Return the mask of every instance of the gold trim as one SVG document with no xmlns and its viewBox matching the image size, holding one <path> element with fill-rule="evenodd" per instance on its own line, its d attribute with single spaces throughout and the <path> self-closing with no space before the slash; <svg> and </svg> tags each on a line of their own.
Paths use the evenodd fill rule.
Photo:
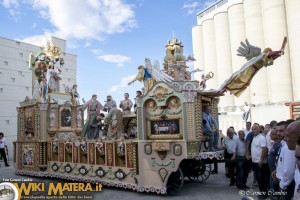
<svg viewBox="0 0 300 200">
<path fill-rule="evenodd" d="M 162 86 L 157 86 L 150 97 L 154 97 L 157 101 L 164 101 L 166 98 L 166 96 L 173 93 L 173 91 L 169 92 L 168 88 L 166 88 Z"/>
<path fill-rule="evenodd" d="M 156 135 L 152 135 L 151 132 L 151 121 L 158 121 L 162 120 L 160 117 L 156 116 L 155 117 L 153 116 L 148 117 L 147 122 L 147 138 L 150 139 L 182 139 L 183 137 L 183 128 L 182 119 L 181 115 L 174 115 L 170 116 L 166 116 L 169 118 L 167 118 L 168 120 L 177 119 L 179 120 L 179 134 L 170 134 Z"/>
<path fill-rule="evenodd" d="M 192 103 L 186 103 L 187 105 L 187 116 L 188 120 L 187 118 L 188 124 L 188 138 L 189 140 L 194 139 L 195 139 L 195 135 L 194 128 L 193 123 L 194 125 L 194 113 L 192 109 Z"/>
<path fill-rule="evenodd" d="M 73 122 L 72 116 L 73 118 L 72 113 L 72 108 L 70 107 L 65 106 L 61 106 L 60 108 L 59 106 L 58 122 L 59 126 L 59 130 L 62 131 L 67 131 L 74 130 L 76 129 L 72 128 L 72 123 L 73 125 L 72 120 Z M 70 126 L 63 126 L 61 122 L 62 122 L 62 112 L 64 109 L 68 110 L 70 113 L 71 120 L 70 121 Z"/>
<path fill-rule="evenodd" d="M 196 139 L 201 139 L 202 135 L 202 106 L 201 96 L 202 95 L 198 94 L 196 99 L 195 102 L 195 117 L 196 133 Z"/>
<path fill-rule="evenodd" d="M 201 96 L 201 99 L 205 101 L 211 102 L 211 98 L 203 96 Z"/>
</svg>

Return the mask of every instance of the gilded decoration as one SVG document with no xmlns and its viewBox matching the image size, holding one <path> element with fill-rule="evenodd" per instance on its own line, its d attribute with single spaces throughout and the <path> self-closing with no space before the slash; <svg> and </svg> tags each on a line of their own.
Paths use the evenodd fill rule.
<svg viewBox="0 0 300 200">
<path fill-rule="evenodd" d="M 191 139 L 195 139 L 194 125 L 195 121 L 194 120 L 194 116 L 193 105 L 191 103 L 187 103 L 187 115 L 188 131 L 188 139 L 191 140 Z"/>
<path fill-rule="evenodd" d="M 22 164 L 23 166 L 23 161 L 22 158 L 24 157 L 20 156 L 20 152 L 23 152 L 22 147 L 22 143 L 17 143 L 18 149 L 18 169 L 22 169 L 23 168 Z"/>
<path fill-rule="evenodd" d="M 181 156 L 182 154 L 182 146 L 179 144 L 174 144 L 173 147 L 173 154 L 176 156 Z"/>
<path fill-rule="evenodd" d="M 146 101 L 145 104 L 144 103 L 146 109 L 145 109 L 148 115 L 151 116 L 157 116 L 161 115 L 161 114 L 164 110 L 157 106 L 156 101 L 152 99 L 150 99 Z"/>
<path fill-rule="evenodd" d="M 95 144 L 94 143 L 90 143 L 88 144 L 89 152 L 89 164 L 90 164 L 94 165 L 95 163 Z"/>
<path fill-rule="evenodd" d="M 74 163 L 78 163 L 78 153 L 79 151 L 78 146 L 74 145 L 76 146 L 73 146 L 73 161 Z"/>
<path fill-rule="evenodd" d="M 20 102 L 20 106 L 22 107 L 31 106 L 35 104 L 36 104 L 36 100 L 32 99 L 30 99 L 27 95 L 24 100 L 25 101 Z"/>
<path fill-rule="evenodd" d="M 106 155 L 107 159 L 107 166 L 114 166 L 114 154 L 113 150 L 114 152 L 114 146 L 113 148 L 114 144 L 112 143 L 106 143 L 106 151 L 107 157 Z"/>
<path fill-rule="evenodd" d="M 169 95 L 173 93 L 173 91 L 171 91 L 169 92 L 167 88 L 165 88 L 162 86 L 157 86 L 153 92 L 153 94 L 149 97 L 153 97 L 158 101 L 164 101 L 166 99 L 167 95 Z"/>
<path fill-rule="evenodd" d="M 202 106 L 201 96 L 202 95 L 198 94 L 195 102 L 195 117 L 196 133 L 196 139 L 201 139 L 202 135 Z"/>
<path fill-rule="evenodd" d="M 167 105 L 168 109 L 166 109 L 166 113 L 170 115 L 178 114 L 182 112 L 182 107 L 181 102 L 179 98 L 175 96 L 170 97 L 167 101 Z"/>
<path fill-rule="evenodd" d="M 182 119 L 180 113 L 179 115 L 174 115 L 166 116 L 166 119 L 161 119 L 161 117 L 152 117 L 150 116 L 147 121 L 147 133 L 148 139 L 179 139 L 183 138 L 183 136 Z"/>
<path fill-rule="evenodd" d="M 200 141 L 189 141 L 187 144 L 187 152 L 188 158 L 193 158 L 198 156 L 198 154 L 200 146 Z"/>
<path fill-rule="evenodd" d="M 59 59 L 61 54 L 62 53 L 60 48 L 53 43 L 52 43 L 48 44 L 48 45 L 44 47 L 44 53 L 52 60 Z"/>
<path fill-rule="evenodd" d="M 133 152 L 133 144 L 128 144 L 127 142 L 126 146 L 127 152 L 127 167 L 129 168 L 133 168 L 134 163 Z"/>
<path fill-rule="evenodd" d="M 58 153 L 59 157 L 59 162 L 64 162 L 64 149 L 65 151 L 64 143 L 60 142 L 58 143 L 59 147 L 58 145 L 59 149 Z"/>
<path fill-rule="evenodd" d="M 59 125 L 60 129 L 64 129 L 68 130 L 71 129 L 72 121 L 72 111 L 71 107 L 69 107 L 63 106 L 59 108 Z"/>
<path fill-rule="evenodd" d="M 31 143 L 23 143 L 23 144 L 19 146 L 22 146 L 22 156 L 20 156 L 22 160 L 22 168 L 25 169 L 36 170 L 38 166 L 39 158 L 39 149 L 37 148 L 37 144 Z"/>
<path fill-rule="evenodd" d="M 23 123 L 24 130 L 24 134 L 21 138 L 26 141 L 31 141 L 37 138 L 36 133 L 36 127 L 37 123 L 36 122 L 37 120 L 35 115 L 35 111 L 34 107 L 26 107 L 24 110 L 24 125 Z"/>
<path fill-rule="evenodd" d="M 158 151 L 169 151 L 171 148 L 170 143 L 168 142 L 153 142 L 153 150 Z"/>
<path fill-rule="evenodd" d="M 133 171 L 132 171 L 134 175 L 138 174 L 138 167 L 137 152 L 137 143 L 133 144 L 133 155 L 132 153 L 133 157 Z"/>
<path fill-rule="evenodd" d="M 47 144 L 47 148 L 48 154 L 47 152 L 48 156 L 48 161 L 52 161 L 53 160 L 52 153 L 52 141 L 50 140 Z"/>
</svg>

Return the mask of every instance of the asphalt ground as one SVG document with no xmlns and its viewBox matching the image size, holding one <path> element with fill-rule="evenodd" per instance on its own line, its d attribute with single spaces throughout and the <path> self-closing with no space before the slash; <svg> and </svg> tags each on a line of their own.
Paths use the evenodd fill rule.
<svg viewBox="0 0 300 200">
<path fill-rule="evenodd" d="M 81 199 L 126 200 L 134 200 L 138 199 L 149 200 L 171 199 L 186 200 L 196 200 L 200 199 L 207 200 L 240 200 L 243 196 L 240 194 L 247 194 L 256 200 L 257 198 L 258 187 L 252 187 L 253 173 L 249 173 L 248 183 L 247 185 L 252 188 L 246 191 L 237 189 L 236 186 L 229 186 L 229 179 L 225 175 L 225 170 L 224 163 L 219 163 L 219 174 L 211 174 L 209 178 L 203 183 L 195 183 L 186 178 L 181 191 L 174 196 L 163 195 L 159 195 L 151 193 L 139 193 L 135 191 L 103 186 L 102 190 L 97 192 L 64 192 L 62 196 L 58 195 L 54 196 L 48 196 L 46 189 L 44 192 L 32 192 L 27 196 L 21 199 Z M 66 180 L 45 178 L 41 178 L 25 176 L 16 175 L 11 162 L 9 167 L 4 167 L 3 161 L 0 161 L 1 166 L 0 169 L 0 183 L 6 181 L 7 179 L 11 180 L 22 179 L 20 180 L 32 179 L 31 183 L 45 183 L 46 187 L 51 183 L 53 184 L 62 183 L 69 183 L 72 181 Z M 20 184 L 22 181 L 18 181 Z M 31 181 L 25 181 L 28 183 Z"/>
</svg>

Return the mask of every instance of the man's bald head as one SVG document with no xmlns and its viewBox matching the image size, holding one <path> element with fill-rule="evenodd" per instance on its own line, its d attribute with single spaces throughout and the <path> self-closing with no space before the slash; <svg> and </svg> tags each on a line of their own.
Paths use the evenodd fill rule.
<svg viewBox="0 0 300 200">
<path fill-rule="evenodd" d="M 291 150 L 295 150 L 297 142 L 298 138 L 299 140 L 300 134 L 300 121 L 296 121 L 292 123 L 287 127 L 286 134 L 286 141 L 289 149 Z"/>
</svg>

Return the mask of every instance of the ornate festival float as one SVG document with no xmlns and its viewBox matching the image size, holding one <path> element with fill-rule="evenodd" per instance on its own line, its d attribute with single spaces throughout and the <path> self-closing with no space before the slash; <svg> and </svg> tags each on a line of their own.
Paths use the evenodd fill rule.
<svg viewBox="0 0 300 200">
<path fill-rule="evenodd" d="M 17 140 L 14 144 L 14 165 L 16 174 L 32 176 L 67 179 L 75 181 L 98 183 L 108 186 L 128 189 L 140 192 L 150 192 L 160 194 L 173 194 L 179 191 L 183 187 L 185 177 L 197 182 L 205 181 L 209 176 L 211 171 L 210 164 L 212 159 L 223 159 L 223 150 L 209 151 L 206 144 L 208 137 L 202 135 L 203 120 L 202 115 L 202 106 L 210 106 L 212 116 L 217 120 L 219 99 L 227 90 L 238 97 L 250 83 L 254 75 L 262 68 L 273 64 L 274 60 L 284 53 L 285 39 L 281 50 L 273 51 L 268 47 L 261 53 L 261 49 L 253 46 L 246 40 L 238 50 L 239 55 L 246 57 L 248 61 L 241 69 L 233 74 L 219 89 L 211 90 L 205 90 L 207 79 L 214 77 L 212 72 L 202 76 L 202 82 L 191 80 L 191 73 L 188 69 L 186 62 L 194 59 L 190 56 L 185 59 L 182 43 L 174 37 L 172 41 L 167 41 L 163 69 L 159 68 L 158 62 L 151 63 L 150 59 L 145 58 L 145 66 L 139 66 L 137 76 L 131 83 L 136 80 L 143 81 L 145 85 L 145 94 L 136 98 L 136 112 L 123 115 L 119 109 L 111 109 L 107 115 L 100 114 L 101 106 L 90 102 L 98 102 L 92 100 L 79 106 L 78 95 L 75 86 L 62 92 L 59 87 L 60 75 L 64 62 L 60 56 L 61 52 L 59 48 L 53 44 L 46 46 L 44 51 L 35 56 L 31 55 L 29 66 L 32 71 L 33 98 L 26 97 L 17 109 L 18 113 L 18 127 Z M 84 125 L 84 111 L 87 107 L 88 113 L 88 120 Z"/>
</svg>

